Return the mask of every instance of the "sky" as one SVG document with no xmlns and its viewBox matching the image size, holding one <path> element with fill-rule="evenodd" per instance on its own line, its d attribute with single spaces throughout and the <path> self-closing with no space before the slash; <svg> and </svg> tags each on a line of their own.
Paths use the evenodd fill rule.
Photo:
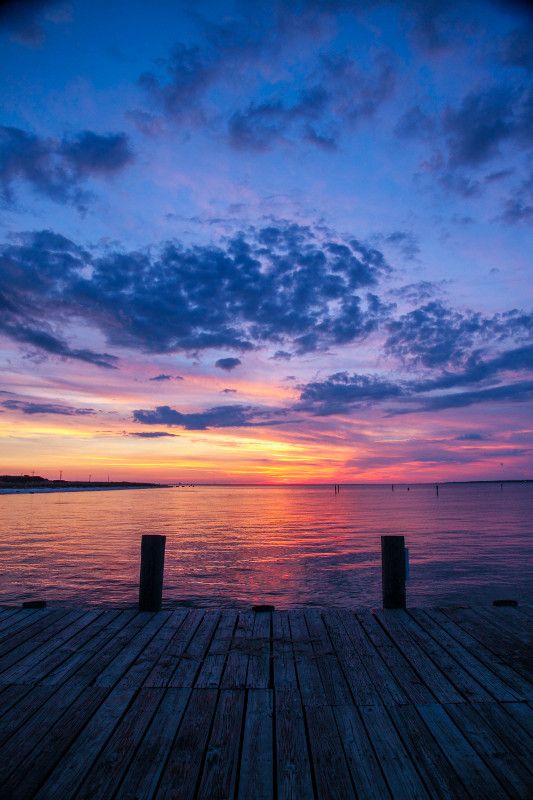
<svg viewBox="0 0 533 800">
<path fill-rule="evenodd" d="M 195 2 L 152 0 L 34 1 L 0 5 L 0 474 L 30 473 L 76 480 L 132 480 L 250 483 L 398 482 L 533 478 L 533 298 L 531 228 L 533 220 L 533 13 L 526 2 L 442 0 L 282 0 Z"/>
</svg>

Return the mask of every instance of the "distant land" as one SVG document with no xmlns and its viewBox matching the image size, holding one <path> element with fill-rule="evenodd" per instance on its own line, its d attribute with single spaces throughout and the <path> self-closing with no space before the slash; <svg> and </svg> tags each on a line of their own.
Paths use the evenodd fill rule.
<svg viewBox="0 0 533 800">
<path fill-rule="evenodd" d="M 0 475 L 0 493 L 10 493 L 14 491 L 27 492 L 82 490 L 134 489 L 157 488 L 166 488 L 167 484 L 121 481 L 83 481 L 51 480 L 35 475 Z"/>
</svg>

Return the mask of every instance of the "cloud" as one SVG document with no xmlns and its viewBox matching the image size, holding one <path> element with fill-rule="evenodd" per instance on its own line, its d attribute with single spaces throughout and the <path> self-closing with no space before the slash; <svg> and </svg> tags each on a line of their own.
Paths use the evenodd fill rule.
<svg viewBox="0 0 533 800">
<path fill-rule="evenodd" d="M 86 250 L 66 238 L 49 231 L 22 234 L 0 248 L 0 285 L 9 286 L 9 294 L 0 295 L 2 333 L 14 340 L 41 348 L 46 352 L 115 367 L 116 357 L 70 347 L 64 340 L 69 324 L 85 326 L 103 335 L 109 345 L 155 353 L 192 352 L 226 348 L 244 352 L 261 347 L 290 345 L 293 352 L 304 353 L 366 339 L 392 311 L 373 290 L 390 270 L 382 254 L 355 239 L 342 239 L 314 228 L 282 220 L 264 227 L 238 232 L 214 245 L 185 246 L 174 240 L 146 251 Z"/>
<path fill-rule="evenodd" d="M 159 375 L 149 378 L 150 381 L 160 382 L 172 380 L 172 376 L 168 374 L 159 374 Z"/>
<path fill-rule="evenodd" d="M 416 238 L 411 232 L 399 231 L 395 231 L 388 234 L 380 234 L 374 237 L 377 243 L 383 245 L 390 245 L 397 249 L 407 260 L 415 260 L 420 253 L 420 248 Z"/>
<path fill-rule="evenodd" d="M 60 289 L 70 282 L 77 280 L 79 273 L 85 266 L 89 257 L 85 250 L 64 237 L 47 230 L 32 234 L 20 236 L 17 244 L 0 248 L 0 334 L 28 347 L 59 357 L 76 360 L 101 367 L 115 369 L 119 363 L 117 357 L 108 353 L 99 353 L 86 348 L 71 347 L 53 328 L 53 317 L 59 330 L 64 327 L 65 300 Z"/>
<path fill-rule="evenodd" d="M 225 389 L 221 390 L 221 393 L 226 394 L 233 394 L 237 393 L 237 391 L 236 389 L 228 388 L 223 388 Z"/>
<path fill-rule="evenodd" d="M 311 382 L 302 387 L 299 401 L 295 407 L 296 410 L 307 411 L 318 416 L 325 416 L 345 413 L 352 409 L 402 396 L 405 390 L 398 384 L 375 376 L 351 374 L 340 372 L 331 375 L 326 380 Z"/>
<path fill-rule="evenodd" d="M 99 135 L 90 131 L 83 131 L 73 138 L 60 140 L 40 137 L 16 127 L 0 126 L 0 185 L 4 198 L 8 202 L 13 201 L 13 188 L 16 183 L 25 182 L 36 192 L 60 203 L 71 204 L 83 211 L 91 195 L 82 187 L 88 178 L 110 176 L 120 171 L 133 161 L 134 156 L 125 133 Z"/>
<path fill-rule="evenodd" d="M 421 172 L 434 176 L 445 189 L 466 197 L 472 197 L 481 192 L 484 184 L 491 183 L 496 175 L 501 179 L 513 174 L 505 167 L 482 178 L 479 174 L 481 168 L 512 150 L 516 161 L 522 153 L 527 154 L 533 140 L 533 90 L 529 84 L 516 81 L 508 81 L 481 89 L 477 88 L 467 92 L 456 106 L 448 106 L 438 113 L 428 113 L 416 105 L 406 111 L 396 125 L 396 133 L 399 137 L 416 139 L 430 146 L 430 154 L 421 164 Z"/>
<path fill-rule="evenodd" d="M 482 441 L 487 438 L 482 434 L 477 432 L 465 432 L 465 433 L 458 435 L 456 438 L 457 441 Z"/>
<path fill-rule="evenodd" d="M 353 59 L 345 55 L 329 55 L 321 57 L 317 66 L 308 77 L 304 89 L 298 88 L 295 101 L 288 102 L 280 97 L 259 102 L 251 101 L 248 106 L 233 113 L 228 125 L 230 143 L 235 149 L 262 152 L 270 149 L 280 143 L 291 141 L 305 141 L 325 151 L 335 150 L 341 128 L 351 130 L 362 121 L 370 119 L 391 94 L 394 87 L 394 69 L 381 55 L 372 66 L 363 68 Z"/>
<path fill-rule="evenodd" d="M 533 399 L 533 380 L 526 380 L 488 388 L 471 390 L 421 398 L 411 407 L 396 408 L 389 411 L 389 415 L 396 415 L 426 412 L 432 412 L 465 407 L 490 402 L 524 402 Z"/>
<path fill-rule="evenodd" d="M 19 411 L 26 415 L 43 414 L 48 414 L 68 416 L 87 416 L 96 414 L 95 409 L 89 408 L 76 408 L 68 405 L 44 402 L 36 402 L 21 400 L 7 400 L 2 402 L 2 406 L 7 409 Z"/>
<path fill-rule="evenodd" d="M 241 360 L 238 358 L 229 357 L 219 359 L 215 362 L 215 366 L 218 368 L 226 371 L 230 371 L 234 369 L 238 366 L 242 364 Z"/>
<path fill-rule="evenodd" d="M 43 21 L 60 21 L 64 20 L 64 15 L 53 13 L 57 9 L 65 6 L 63 0 L 4 0 L 0 6 L 0 28 L 8 31 L 15 40 L 22 44 L 33 46 L 40 45 L 44 39 Z"/>
<path fill-rule="evenodd" d="M 133 412 L 133 419 L 137 422 L 150 425 L 163 425 L 183 427 L 187 430 L 205 430 L 211 428 L 242 427 L 259 426 L 279 424 L 285 412 L 281 411 L 273 411 L 251 406 L 235 404 L 231 405 L 218 406 L 202 411 L 187 413 L 180 412 L 168 406 L 159 406 L 151 410 L 138 409 Z"/>
<path fill-rule="evenodd" d="M 433 298 L 437 295 L 442 294 L 446 281 L 434 282 L 425 280 L 409 284 L 393 290 L 391 290 L 391 295 L 398 298 L 413 304 L 417 304 L 422 303 Z"/>
<path fill-rule="evenodd" d="M 490 317 L 486 317 L 477 312 L 468 311 L 462 312 L 449 308 L 439 301 L 432 301 L 389 322 L 387 326 L 389 334 L 385 344 L 385 350 L 411 366 L 419 365 L 429 368 L 464 365 L 472 353 L 474 347 L 496 340 L 502 340 L 508 337 L 530 337 L 533 327 L 533 313 L 519 312 L 515 310 Z"/>
<path fill-rule="evenodd" d="M 143 431 L 139 432 L 131 432 L 127 433 L 128 436 L 140 438 L 153 439 L 163 438 L 170 437 L 174 438 L 178 437 L 178 434 L 162 431 Z"/>
<path fill-rule="evenodd" d="M 276 361 L 288 361 L 292 359 L 293 354 L 289 352 L 282 350 L 278 350 L 269 358 Z"/>
</svg>

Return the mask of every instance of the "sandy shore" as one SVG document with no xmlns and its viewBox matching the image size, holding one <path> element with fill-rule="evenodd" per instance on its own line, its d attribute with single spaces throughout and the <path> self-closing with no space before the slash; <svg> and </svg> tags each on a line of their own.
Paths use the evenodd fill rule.
<svg viewBox="0 0 533 800">
<path fill-rule="evenodd" d="M 83 492 L 87 491 L 91 492 L 104 491 L 118 491 L 160 488 L 168 488 L 164 486 L 112 486 L 107 487 L 103 486 L 65 487 L 51 487 L 19 488 L 0 488 L 0 495 L 4 495 L 21 494 L 25 495 L 30 494 L 38 494 L 66 492 Z"/>
</svg>

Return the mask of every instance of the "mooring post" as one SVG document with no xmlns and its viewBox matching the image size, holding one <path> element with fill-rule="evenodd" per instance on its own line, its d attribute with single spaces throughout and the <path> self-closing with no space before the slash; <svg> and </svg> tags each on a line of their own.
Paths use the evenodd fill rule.
<svg viewBox="0 0 533 800">
<path fill-rule="evenodd" d="M 162 599 L 163 577 L 166 536 L 162 535 L 142 535 L 141 548 L 140 582 L 139 587 L 139 611 L 161 611 Z"/>
<path fill-rule="evenodd" d="M 383 608 L 389 609 L 406 608 L 406 561 L 404 536 L 394 535 L 381 536 L 382 568 L 382 584 Z"/>
</svg>

